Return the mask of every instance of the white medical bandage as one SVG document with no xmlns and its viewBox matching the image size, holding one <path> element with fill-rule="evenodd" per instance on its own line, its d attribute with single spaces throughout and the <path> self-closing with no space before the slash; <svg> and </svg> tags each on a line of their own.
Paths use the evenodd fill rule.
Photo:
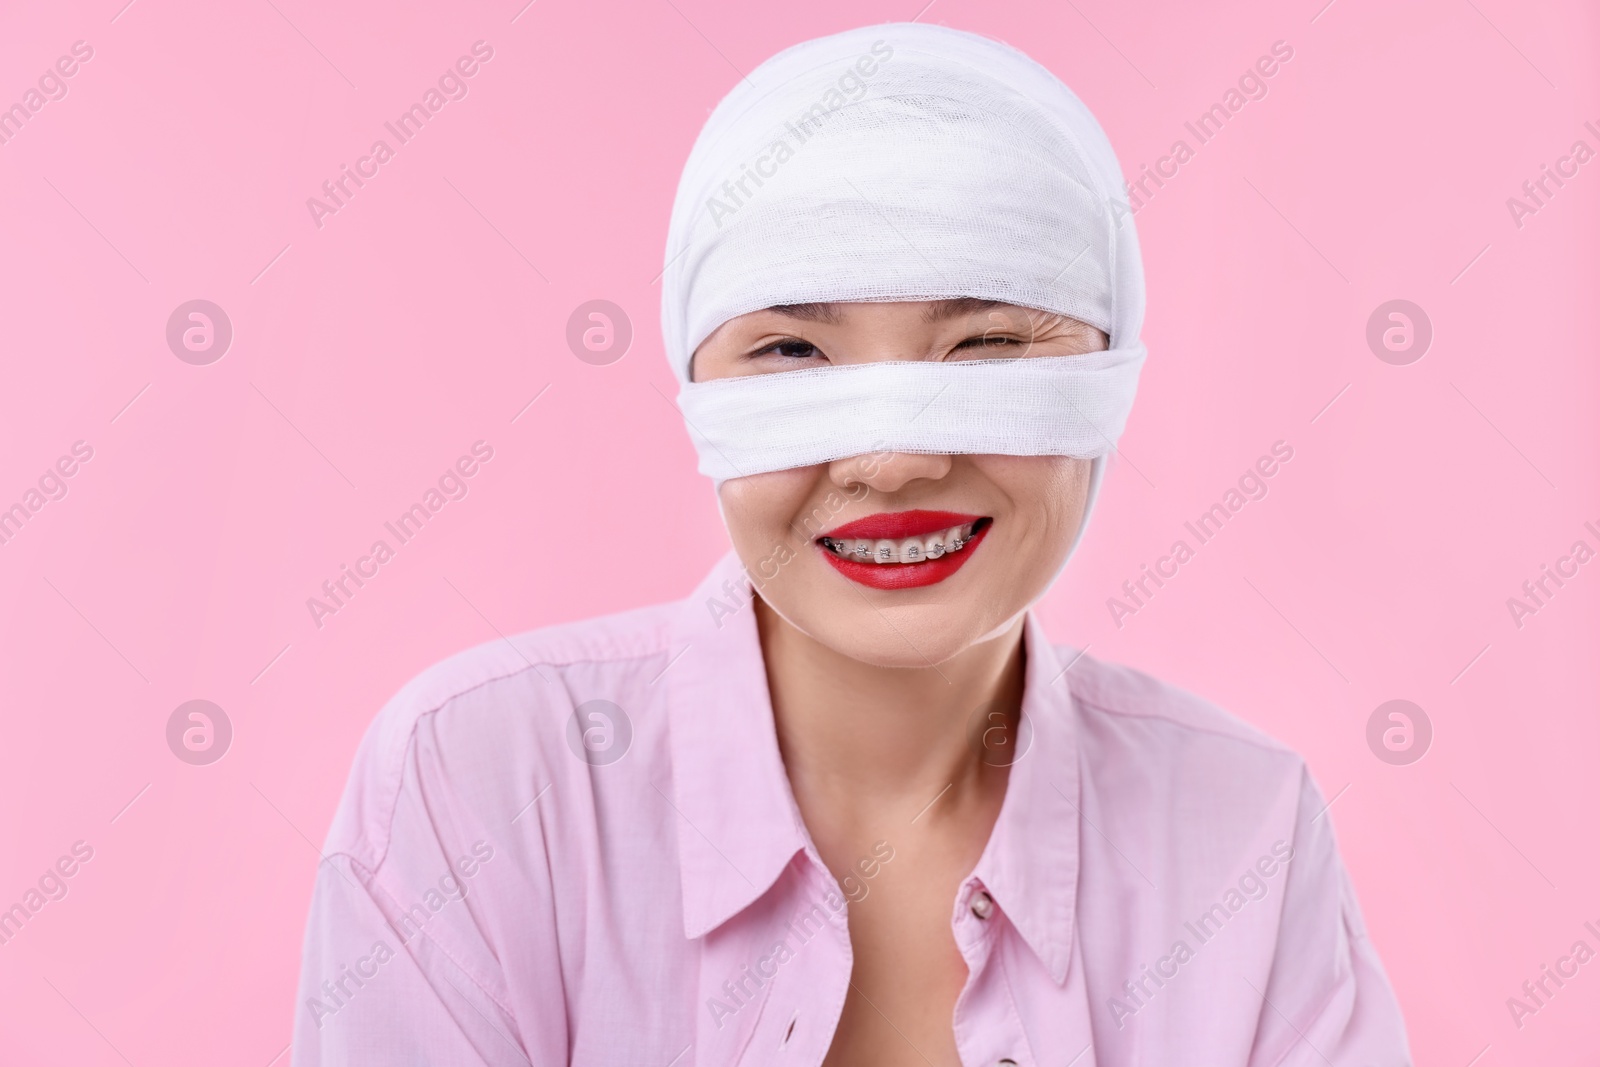
<svg viewBox="0 0 1600 1067">
<path fill-rule="evenodd" d="M 950 362 L 886 361 L 723 379 L 691 385 L 679 399 L 700 456 L 700 471 L 719 481 L 753 473 L 812 465 L 846 457 L 888 452 L 1100 456 L 1112 449 L 1133 399 L 1141 355 L 1123 349 L 1078 355 Z M 746 430 L 754 418 L 761 432 Z"/>
<path fill-rule="evenodd" d="M 857 29 L 795 46 L 761 64 L 718 105 L 694 146 L 679 186 L 669 230 L 662 316 L 666 353 L 680 384 L 679 401 L 705 473 L 718 481 L 878 452 L 1079 456 L 1098 459 L 1114 447 L 1131 406 L 1145 350 L 1139 340 L 1145 297 L 1139 251 L 1115 155 L 1091 112 L 1052 73 L 1007 45 L 961 31 L 917 24 L 891 24 Z M 1081 355 L 942 362 L 898 360 L 690 382 L 694 349 L 721 324 L 739 315 L 777 305 L 824 302 L 940 300 L 960 297 L 989 299 L 1076 318 L 1109 334 L 1111 350 Z"/>
</svg>

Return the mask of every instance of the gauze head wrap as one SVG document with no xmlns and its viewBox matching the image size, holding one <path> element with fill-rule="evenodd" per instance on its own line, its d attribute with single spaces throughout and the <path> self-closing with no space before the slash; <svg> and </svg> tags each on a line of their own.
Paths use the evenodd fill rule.
<svg viewBox="0 0 1600 1067">
<path fill-rule="evenodd" d="M 769 58 L 733 89 L 708 119 L 686 163 L 671 217 L 663 282 L 662 321 L 666 355 L 680 384 L 679 401 L 704 472 L 716 481 L 883 451 L 1093 457 L 1090 502 L 1131 405 L 1145 351 L 1139 339 L 1145 297 L 1140 254 L 1115 155 L 1094 116 L 1056 76 L 1017 50 L 987 38 L 939 26 L 901 23 L 864 27 L 803 43 Z M 937 300 L 980 297 L 1071 316 L 1107 332 L 1111 350 L 1074 356 L 935 362 L 908 359 L 691 382 L 691 358 L 696 347 L 726 320 L 770 306 L 814 302 Z"/>
</svg>

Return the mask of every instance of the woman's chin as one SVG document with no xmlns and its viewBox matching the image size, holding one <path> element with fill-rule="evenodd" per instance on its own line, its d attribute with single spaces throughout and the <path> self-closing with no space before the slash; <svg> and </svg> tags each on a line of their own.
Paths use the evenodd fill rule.
<svg viewBox="0 0 1600 1067">
<path fill-rule="evenodd" d="M 948 661 L 969 646 L 944 648 L 910 647 L 903 640 L 897 648 L 881 647 L 864 650 L 857 648 L 835 648 L 838 652 L 870 667 L 886 669 L 927 669 Z"/>
<path fill-rule="evenodd" d="M 829 624 L 806 631 L 811 638 L 838 654 L 872 667 L 883 668 L 927 669 L 948 662 L 977 644 L 995 635 L 973 624 L 971 617 L 956 614 L 948 605 L 935 608 L 887 611 L 862 619 L 857 612 L 833 614 Z M 856 616 L 854 625 L 840 626 L 834 619 Z"/>
</svg>

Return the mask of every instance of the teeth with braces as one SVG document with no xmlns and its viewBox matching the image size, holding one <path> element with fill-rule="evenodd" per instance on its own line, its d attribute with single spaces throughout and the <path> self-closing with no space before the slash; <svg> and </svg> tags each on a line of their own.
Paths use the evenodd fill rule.
<svg viewBox="0 0 1600 1067">
<path fill-rule="evenodd" d="M 976 522 L 916 537 L 897 539 L 859 539 L 824 537 L 820 539 L 821 546 L 835 555 L 858 562 L 882 564 L 913 564 L 935 559 L 964 549 L 972 538 Z"/>
</svg>

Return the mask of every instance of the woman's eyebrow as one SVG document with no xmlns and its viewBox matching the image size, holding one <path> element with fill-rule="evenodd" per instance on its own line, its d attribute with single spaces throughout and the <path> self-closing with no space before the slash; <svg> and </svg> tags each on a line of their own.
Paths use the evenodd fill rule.
<svg viewBox="0 0 1600 1067">
<path fill-rule="evenodd" d="M 820 322 L 831 325 L 839 325 L 841 317 L 837 304 L 825 302 L 823 303 L 802 303 L 770 306 L 767 310 L 783 315 L 807 321 Z"/>
<path fill-rule="evenodd" d="M 965 316 L 993 308 L 1007 306 L 1004 301 L 967 297 L 941 300 L 932 302 L 923 310 L 923 320 L 927 323 L 933 323 L 952 318 Z"/>
</svg>

